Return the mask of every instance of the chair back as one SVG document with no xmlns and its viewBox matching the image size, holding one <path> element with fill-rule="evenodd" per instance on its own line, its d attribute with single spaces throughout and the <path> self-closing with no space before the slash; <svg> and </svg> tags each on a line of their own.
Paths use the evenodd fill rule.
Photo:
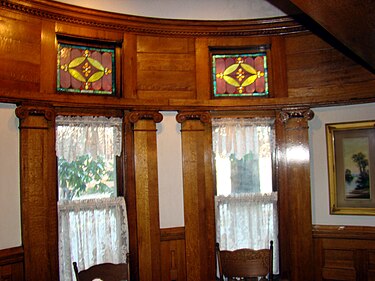
<svg viewBox="0 0 375 281">
<path fill-rule="evenodd" d="M 94 265 L 89 268 L 85 270 L 79 271 L 78 267 L 76 262 L 73 262 L 73 266 L 75 274 L 77 281 L 91 281 L 97 279 L 104 281 L 130 281 L 130 272 L 129 263 L 127 257 L 127 262 L 118 264 L 109 263 L 105 263 Z"/>
<path fill-rule="evenodd" d="M 228 278 L 228 280 L 235 280 L 232 278 L 245 278 L 262 277 L 261 281 L 262 280 L 272 280 L 273 276 L 273 240 L 270 243 L 270 248 L 257 250 L 251 249 L 240 249 L 232 251 L 222 250 L 221 251 L 218 242 L 216 245 L 217 255 L 219 268 L 220 280 L 224 281 L 224 277 Z"/>
</svg>

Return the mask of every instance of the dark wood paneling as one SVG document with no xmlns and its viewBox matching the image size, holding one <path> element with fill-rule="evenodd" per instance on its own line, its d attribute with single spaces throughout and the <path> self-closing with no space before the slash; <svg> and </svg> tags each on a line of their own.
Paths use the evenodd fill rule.
<svg viewBox="0 0 375 281">
<path fill-rule="evenodd" d="M 313 228 L 314 253 L 315 281 L 326 280 L 334 280 L 338 281 L 345 280 L 374 280 L 375 266 L 375 227 L 343 226 L 324 226 L 318 225 Z"/>
<path fill-rule="evenodd" d="M 23 260 L 23 247 L 15 247 L 11 248 L 0 250 L 0 281 L 24 281 Z"/>
<path fill-rule="evenodd" d="M 326 95 L 326 99 L 337 97 L 337 101 L 353 98 L 359 96 L 374 96 L 375 80 L 375 75 L 359 65 L 327 43 L 315 35 L 305 35 L 301 36 L 296 36 L 286 37 L 286 66 L 288 82 L 288 93 L 289 97 L 299 97 L 312 98 Z"/>
<path fill-rule="evenodd" d="M 334 0 L 318 1 L 290 0 L 293 3 L 334 36 L 337 40 L 342 42 L 346 47 L 350 49 L 365 62 L 375 70 L 375 57 L 374 53 L 375 45 L 375 27 L 373 17 L 374 9 L 375 7 L 373 1 L 349 0 L 342 0 L 338 2 Z"/>
<path fill-rule="evenodd" d="M 281 272 L 282 278 L 290 278 L 290 280 L 300 280 L 313 281 L 313 270 L 311 266 L 313 259 L 312 253 L 313 249 L 311 227 L 311 202 L 309 152 L 308 141 L 308 129 L 307 122 L 311 119 L 313 112 L 307 108 L 297 108 L 280 112 L 277 125 L 277 132 L 282 134 L 278 137 L 279 143 L 279 149 L 277 161 L 279 166 L 279 206 L 280 220 L 279 224 L 280 234 L 281 261 L 282 267 Z"/>
</svg>

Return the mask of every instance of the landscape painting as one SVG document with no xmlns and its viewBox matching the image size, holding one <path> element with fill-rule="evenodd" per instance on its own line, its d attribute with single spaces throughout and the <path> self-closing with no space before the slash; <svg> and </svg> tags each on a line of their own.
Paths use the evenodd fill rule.
<svg viewBox="0 0 375 281">
<path fill-rule="evenodd" d="M 327 147 L 329 180 L 330 210 L 330 214 L 361 215 L 375 215 L 375 153 L 375 121 L 363 121 L 363 122 L 328 124 L 326 125 Z"/>
</svg>

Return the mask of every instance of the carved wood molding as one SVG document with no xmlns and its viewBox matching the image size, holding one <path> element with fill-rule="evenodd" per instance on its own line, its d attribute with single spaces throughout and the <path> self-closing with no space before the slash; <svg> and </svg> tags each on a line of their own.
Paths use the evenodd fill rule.
<svg viewBox="0 0 375 281">
<path fill-rule="evenodd" d="M 282 109 L 279 114 L 279 118 L 283 123 L 287 123 L 290 119 L 295 118 L 304 119 L 302 120 L 307 121 L 312 120 L 312 119 L 314 116 L 314 112 L 309 108 L 294 108 L 290 109 Z"/>
<path fill-rule="evenodd" d="M 44 117 L 47 121 L 51 121 L 54 120 L 55 116 L 55 112 L 53 108 L 44 106 L 24 105 L 20 105 L 22 106 L 17 107 L 15 111 L 17 117 L 22 120 L 25 119 L 31 115 L 38 116 L 44 116 Z"/>
<path fill-rule="evenodd" d="M 23 262 L 24 258 L 24 252 L 23 247 L 15 247 L 13 248 L 9 248 L 1 250 L 0 251 L 0 266 L 10 264 L 19 262 Z"/>
<path fill-rule="evenodd" d="M 375 227 L 367 226 L 357 226 L 335 225 L 314 225 L 312 231 L 313 229 L 313 238 L 317 239 L 318 238 L 323 238 L 344 239 L 367 240 L 375 240 Z"/>
<path fill-rule="evenodd" d="M 131 112 L 126 116 L 126 120 L 131 123 L 136 123 L 140 120 L 152 120 L 156 123 L 160 123 L 163 119 L 163 115 L 160 113 L 156 111 L 133 111 L 135 112 Z"/>
<path fill-rule="evenodd" d="M 183 227 L 175 227 L 173 228 L 168 228 L 160 229 L 160 237 L 161 241 L 167 241 L 180 240 L 184 240 L 185 238 L 185 228 Z"/>
<path fill-rule="evenodd" d="M 262 36 L 280 35 L 300 33 L 308 30 L 290 17 L 283 17 L 267 19 L 247 20 L 210 21 L 198 20 L 185 20 L 165 19 L 149 18 L 138 16 L 123 15 L 83 8 L 73 8 L 67 4 L 41 0 L 30 1 L 22 0 L 1 0 L 1 7 L 6 9 L 13 10 L 29 15 L 35 16 L 57 21 L 81 25 L 127 32 L 135 32 L 149 34 L 185 36 Z"/>
<path fill-rule="evenodd" d="M 199 120 L 203 123 L 210 123 L 211 121 L 211 117 L 209 113 L 207 112 L 199 112 L 195 111 L 193 112 L 180 112 L 176 115 L 176 119 L 178 123 L 182 123 L 188 120 Z"/>
</svg>

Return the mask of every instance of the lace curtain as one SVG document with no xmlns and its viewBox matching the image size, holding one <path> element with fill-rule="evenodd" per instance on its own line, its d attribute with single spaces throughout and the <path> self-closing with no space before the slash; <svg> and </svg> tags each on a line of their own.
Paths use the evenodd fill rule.
<svg viewBox="0 0 375 281">
<path fill-rule="evenodd" d="M 95 264 L 107 262 L 118 263 L 126 261 L 126 254 L 128 251 L 128 242 L 127 217 L 124 197 L 118 197 L 116 198 L 105 198 L 70 201 L 62 201 L 58 202 L 59 240 L 60 280 L 75 280 L 74 273 L 72 269 L 72 262 L 76 261 L 80 270 L 85 269 Z"/>
<path fill-rule="evenodd" d="M 226 196 L 215 196 L 216 218 L 216 238 L 220 245 L 220 249 L 232 250 L 242 248 L 249 248 L 260 249 L 269 247 L 269 241 L 273 239 L 274 245 L 274 261 L 273 266 L 275 275 L 278 271 L 279 260 L 278 225 L 277 202 L 277 192 L 263 194 L 259 193 L 247 194 L 233 194 Z"/>
<path fill-rule="evenodd" d="M 218 195 L 215 196 L 216 238 L 222 249 L 232 250 L 242 248 L 252 248 L 257 249 L 268 248 L 270 239 L 274 241 L 274 273 L 278 273 L 279 258 L 277 196 L 277 192 L 272 192 L 272 177 L 271 164 L 274 145 L 273 118 L 222 118 L 212 120 L 213 134 L 213 151 L 216 156 L 227 159 L 230 164 L 227 168 L 229 176 L 225 183 L 217 182 Z M 243 159 L 245 155 L 251 155 L 251 159 L 246 166 L 246 174 L 241 175 L 238 171 L 233 169 L 233 157 L 238 160 Z M 228 185 L 234 184 L 236 179 L 245 177 L 249 175 L 257 179 L 246 179 L 245 183 L 253 185 L 244 189 L 236 190 L 234 186 L 228 191 Z M 216 170 L 221 172 L 217 180 L 224 180 L 222 167 L 217 166 Z M 216 165 L 220 165 L 220 161 L 216 160 Z M 242 190 L 260 190 L 254 192 Z"/>
<path fill-rule="evenodd" d="M 58 204 L 60 280 L 66 281 L 75 280 L 72 264 L 73 260 L 77 262 L 80 270 L 85 269 L 97 263 L 110 262 L 117 263 L 126 261 L 126 254 L 128 250 L 128 226 L 125 201 L 123 197 L 111 198 L 79 199 L 74 201 L 60 200 Z M 113 161 L 114 157 L 121 155 L 122 131 L 122 118 L 114 118 L 87 116 L 81 117 L 69 117 L 57 116 L 56 121 L 56 150 L 57 156 L 71 162 L 81 156 L 88 154 L 94 159 L 100 156 L 107 161 Z"/>
<path fill-rule="evenodd" d="M 216 155 L 220 155 L 222 157 L 228 156 L 234 154 L 237 159 L 241 159 L 245 155 L 251 152 L 255 152 L 260 157 L 271 154 L 271 150 L 274 144 L 274 139 L 272 127 L 275 119 L 269 118 L 221 118 L 219 119 L 213 119 L 212 123 L 213 131 L 213 150 Z"/>
<path fill-rule="evenodd" d="M 57 134 L 56 151 L 58 157 L 63 158 L 70 162 L 78 157 L 89 153 L 95 160 L 99 155 L 103 156 L 106 160 L 110 159 L 121 154 L 122 144 L 121 134 L 122 130 L 122 119 L 113 117 L 109 118 L 101 116 L 97 117 L 91 116 L 78 116 L 72 117 L 56 116 L 56 126 L 58 126 Z"/>
</svg>

